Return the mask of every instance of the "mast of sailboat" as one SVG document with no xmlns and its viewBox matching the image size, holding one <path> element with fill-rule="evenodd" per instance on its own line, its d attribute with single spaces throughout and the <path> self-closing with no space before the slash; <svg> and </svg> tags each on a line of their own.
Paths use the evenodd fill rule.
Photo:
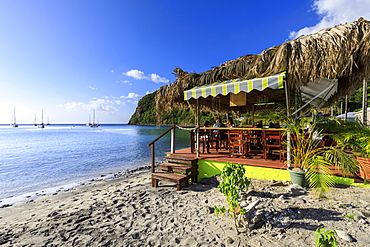
<svg viewBox="0 0 370 247">
<path fill-rule="evenodd" d="M 16 123 L 15 107 L 14 105 L 13 121 L 11 124 L 12 127 L 18 127 L 18 125 Z"/>
<path fill-rule="evenodd" d="M 43 117 L 43 108 L 42 110 L 41 123 L 38 127 L 39 128 L 44 128 Z"/>
<path fill-rule="evenodd" d="M 16 125 L 16 120 L 15 109 L 15 105 L 14 108 L 14 123 L 12 124 Z"/>
<path fill-rule="evenodd" d="M 95 122 L 95 108 L 93 111 L 93 121 L 92 123 L 94 126 Z"/>
</svg>

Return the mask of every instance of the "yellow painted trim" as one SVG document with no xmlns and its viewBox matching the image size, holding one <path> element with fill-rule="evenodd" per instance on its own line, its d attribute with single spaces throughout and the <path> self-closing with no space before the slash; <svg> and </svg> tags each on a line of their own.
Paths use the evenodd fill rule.
<svg viewBox="0 0 370 247">
<path fill-rule="evenodd" d="M 239 83 L 235 83 L 234 88 L 234 93 L 237 94 L 240 92 L 240 84 Z"/>
<path fill-rule="evenodd" d="M 249 80 L 247 81 L 248 83 L 248 92 L 252 91 L 253 89 L 253 80 Z"/>
<path fill-rule="evenodd" d="M 222 93 L 223 95 L 227 95 L 228 94 L 227 91 L 227 85 L 222 85 Z"/>
<path fill-rule="evenodd" d="M 262 90 L 266 89 L 268 86 L 268 79 L 266 78 L 262 78 Z"/>
<path fill-rule="evenodd" d="M 280 75 L 278 78 L 278 87 L 279 89 L 284 88 L 284 76 Z"/>
<path fill-rule="evenodd" d="M 196 90 L 192 90 L 192 96 L 195 100 L 197 98 L 196 95 L 197 97 Z"/>
<path fill-rule="evenodd" d="M 211 89 L 211 94 L 212 96 L 216 96 L 216 89 L 217 88 L 213 87 Z"/>
<path fill-rule="evenodd" d="M 200 89 L 202 90 L 202 97 L 206 98 L 206 89 L 204 88 Z"/>
</svg>

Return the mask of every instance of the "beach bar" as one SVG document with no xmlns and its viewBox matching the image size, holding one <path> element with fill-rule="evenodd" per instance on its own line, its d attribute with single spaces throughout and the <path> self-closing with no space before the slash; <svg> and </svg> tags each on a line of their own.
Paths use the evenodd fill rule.
<svg viewBox="0 0 370 247">
<path fill-rule="evenodd" d="M 194 136 L 190 139 L 196 141 L 187 149 L 172 151 L 172 156 L 190 157 L 196 160 L 198 179 L 220 173 L 226 162 L 240 163 L 245 165 L 247 170 L 247 176 L 262 179 L 289 180 L 286 163 L 289 163 L 289 148 L 285 157 L 279 154 L 279 158 L 266 158 L 266 137 L 262 135 L 262 152 L 258 153 L 255 145 L 249 146 L 248 153 L 237 157 L 231 156 L 228 150 L 214 151 L 201 154 L 200 146 L 210 145 L 206 143 L 201 144 L 201 137 L 202 129 L 199 122 L 199 112 L 203 110 L 215 112 L 222 114 L 229 113 L 239 116 L 244 113 L 251 113 L 263 109 L 267 109 L 281 111 L 285 109 L 287 116 L 295 119 L 299 119 L 307 116 L 313 108 L 319 109 L 325 104 L 330 105 L 342 97 L 350 95 L 364 84 L 370 77 L 370 22 L 361 18 L 356 21 L 325 29 L 313 34 L 301 37 L 267 49 L 257 55 L 247 55 L 226 62 L 203 73 L 188 73 L 179 68 L 175 68 L 176 81 L 159 89 L 156 94 L 156 112 L 159 123 L 165 111 L 173 107 L 190 108 L 194 112 L 196 123 L 194 130 Z M 338 177 L 337 183 L 354 184 L 356 178 L 348 178 Z M 240 130 L 249 133 L 248 129 Z"/>
</svg>

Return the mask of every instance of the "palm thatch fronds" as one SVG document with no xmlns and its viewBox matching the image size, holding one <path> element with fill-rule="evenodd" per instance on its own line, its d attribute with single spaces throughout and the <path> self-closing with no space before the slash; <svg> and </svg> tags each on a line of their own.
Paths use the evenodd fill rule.
<svg viewBox="0 0 370 247">
<path fill-rule="evenodd" d="M 165 110 L 170 109 L 174 106 L 183 107 L 188 107 L 183 98 L 183 91 L 188 90 L 196 86 L 238 78 L 243 79 L 248 79 L 273 75 L 285 71 L 288 73 L 286 79 L 289 90 L 293 90 L 298 87 L 307 85 L 308 82 L 318 79 L 338 79 L 338 90 L 337 94 L 332 96 L 331 101 L 338 99 L 340 97 L 353 92 L 362 85 L 363 79 L 370 78 L 370 72 L 369 68 L 370 60 L 370 22 L 361 18 L 356 21 L 331 28 L 324 29 L 314 34 L 301 37 L 267 49 L 257 55 L 248 55 L 226 62 L 220 66 L 199 74 L 185 72 L 179 68 L 175 68 L 174 73 L 177 79 L 171 84 L 162 87 L 157 91 L 156 98 L 156 105 L 157 115 L 160 119 L 162 114 Z"/>
</svg>

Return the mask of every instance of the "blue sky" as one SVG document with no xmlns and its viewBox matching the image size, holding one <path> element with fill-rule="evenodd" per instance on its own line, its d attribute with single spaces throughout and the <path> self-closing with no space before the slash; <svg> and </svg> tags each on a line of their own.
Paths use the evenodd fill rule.
<svg viewBox="0 0 370 247">
<path fill-rule="evenodd" d="M 86 123 L 94 108 L 100 123 L 127 123 L 141 97 L 175 80 L 173 69 L 180 66 L 185 71 L 202 72 L 229 60 L 248 54 L 258 54 L 266 48 L 280 44 L 289 39 L 315 32 L 326 27 L 357 20 L 361 16 L 370 21 L 370 0 L 316 0 L 304 1 L 282 0 L 251 1 L 241 0 L 222 1 L 176 0 L 30 0 L 0 0 L 0 123 L 10 123 L 15 105 L 18 123 L 33 123 L 36 114 L 37 122 L 41 121 L 41 111 L 44 110 L 44 123 L 48 118 L 51 123 Z"/>
</svg>

